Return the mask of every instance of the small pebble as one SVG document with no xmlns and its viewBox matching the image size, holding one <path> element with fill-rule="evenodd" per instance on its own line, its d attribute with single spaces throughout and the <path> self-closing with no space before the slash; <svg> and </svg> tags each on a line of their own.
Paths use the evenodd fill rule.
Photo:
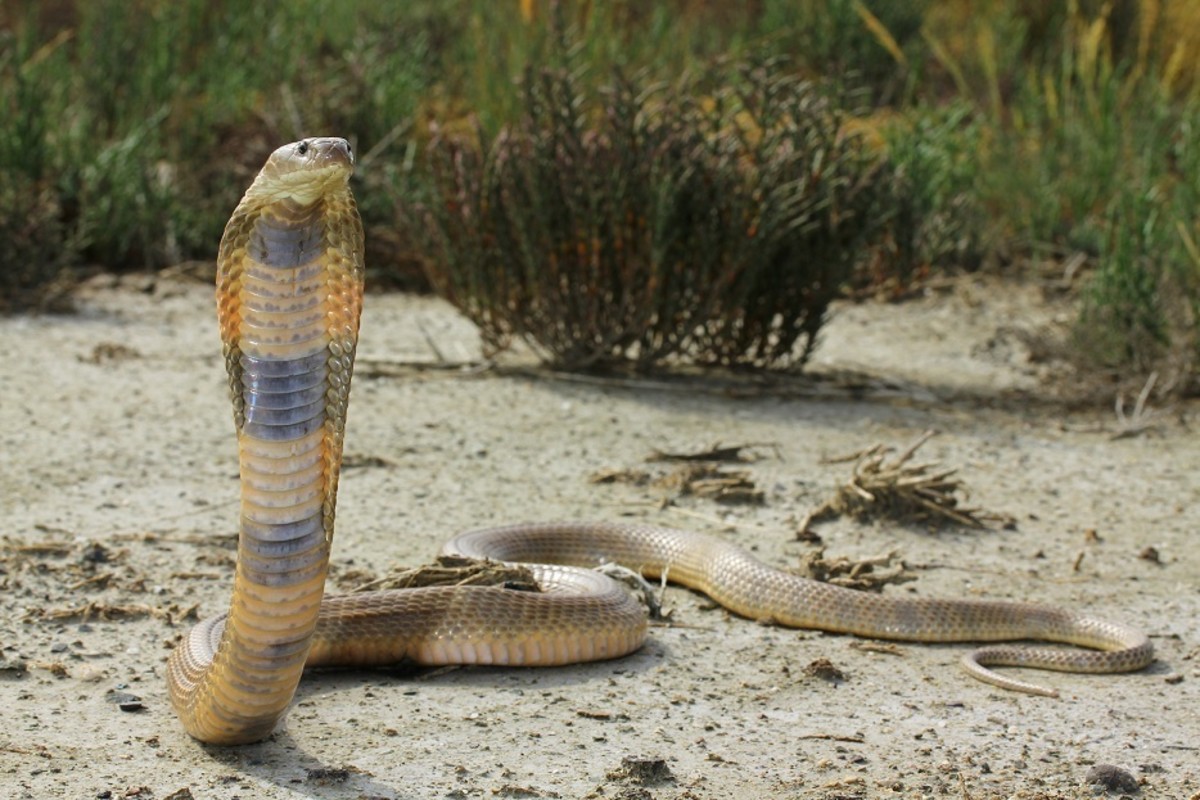
<svg viewBox="0 0 1200 800">
<path fill-rule="evenodd" d="M 110 690 L 106 695 L 106 701 L 113 703 L 120 703 L 140 700 L 142 698 L 129 692 Z"/>
<path fill-rule="evenodd" d="M 86 664 L 74 670 L 74 677 L 80 681 L 93 683 L 104 679 L 108 674 L 108 670 L 103 667 L 96 665 L 86 665 Z"/>
<path fill-rule="evenodd" d="M 1098 788 L 1109 793 L 1136 793 L 1140 791 L 1140 786 L 1136 778 L 1126 770 L 1109 764 L 1096 764 L 1088 771 L 1085 777 L 1085 783 L 1094 788 Z"/>
<path fill-rule="evenodd" d="M 141 701 L 140 697 L 131 693 L 119 691 L 109 691 L 105 698 L 108 702 L 116 704 L 121 711 L 129 713 L 144 710 L 145 706 Z"/>
<path fill-rule="evenodd" d="M 25 677 L 28 671 L 28 666 L 26 662 L 22 660 L 9 660 L 0 655 L 0 679 L 17 679 Z"/>
<path fill-rule="evenodd" d="M 96 564 L 108 563 L 110 560 L 110 553 L 101 543 L 93 542 L 85 546 L 81 555 L 81 560 L 85 562 Z"/>
</svg>

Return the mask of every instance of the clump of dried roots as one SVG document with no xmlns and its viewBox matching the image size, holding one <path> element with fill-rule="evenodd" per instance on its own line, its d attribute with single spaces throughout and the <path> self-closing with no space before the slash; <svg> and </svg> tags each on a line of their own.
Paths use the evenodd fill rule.
<svg viewBox="0 0 1200 800">
<path fill-rule="evenodd" d="M 899 584 L 915 581 L 916 577 L 894 551 L 879 556 L 855 560 L 843 556 L 826 558 L 822 547 L 802 557 L 800 565 L 792 571 L 810 579 L 863 591 L 881 592 L 884 586 L 890 584 Z"/>
<path fill-rule="evenodd" d="M 903 521 L 950 522 L 967 527 L 984 528 L 986 521 L 1003 520 L 1002 516 L 985 512 L 978 508 L 965 507 L 960 504 L 960 493 L 963 498 L 968 494 L 962 481 L 955 477 L 958 468 L 945 468 L 936 462 L 911 463 L 916 451 L 934 435 L 935 431 L 927 431 L 914 442 L 889 460 L 894 447 L 878 443 L 864 450 L 844 456 L 825 460 L 828 465 L 854 461 L 852 474 L 833 496 L 808 514 L 801 527 L 804 532 L 811 522 L 837 516 L 873 517 L 882 516 Z"/>
</svg>

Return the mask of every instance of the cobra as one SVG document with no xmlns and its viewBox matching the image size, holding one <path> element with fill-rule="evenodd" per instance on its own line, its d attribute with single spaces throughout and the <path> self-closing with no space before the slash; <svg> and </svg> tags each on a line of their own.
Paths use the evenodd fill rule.
<svg viewBox="0 0 1200 800">
<path fill-rule="evenodd" d="M 544 591 L 535 593 L 495 587 L 436 587 L 324 597 L 324 589 L 333 538 L 338 479 L 363 292 L 363 231 L 349 184 L 354 162 L 349 143 L 339 138 L 310 138 L 276 149 L 248 189 L 226 227 L 218 255 L 217 308 L 237 432 L 241 486 L 240 529 L 233 591 L 228 612 L 197 623 L 169 658 L 167 674 L 171 700 L 186 731 L 203 742 L 229 746 L 267 738 L 284 715 L 306 666 L 374 666 L 407 660 L 423 664 L 555 665 L 618 657 L 639 649 L 646 635 L 646 614 L 623 587 L 589 567 L 610 561 L 699 590 L 739 615 L 789 626 L 916 642 L 1040 640 L 1073 644 L 1089 650 L 993 644 L 965 655 L 962 662 L 972 676 L 1009 689 L 1053 696 L 1054 691 L 998 674 L 988 666 L 1014 665 L 1072 672 L 1119 672 L 1140 669 L 1154 660 L 1149 638 L 1134 628 L 1066 610 L 1024 602 L 875 596 L 801 578 L 772 567 L 717 537 L 634 523 L 529 523 L 463 533 L 442 547 L 445 553 L 529 564 Z"/>
</svg>

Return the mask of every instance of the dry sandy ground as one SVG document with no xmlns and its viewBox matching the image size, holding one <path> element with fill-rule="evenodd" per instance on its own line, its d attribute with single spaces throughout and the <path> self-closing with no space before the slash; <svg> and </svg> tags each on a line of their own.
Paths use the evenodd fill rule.
<svg viewBox="0 0 1200 800">
<path fill-rule="evenodd" d="M 266 743 L 238 749 L 204 748 L 183 734 L 165 698 L 165 654 L 195 617 L 222 611 L 230 584 L 237 485 L 234 440 L 208 287 L 183 280 L 97 281 L 83 291 L 78 315 L 0 319 L 0 767 L 1 798 L 975 798 L 1092 796 L 1085 777 L 1098 764 L 1115 764 L 1141 783 L 1140 797 L 1200 797 L 1200 460 L 1195 406 L 1160 410 L 1142 434 L 1114 439 L 1115 415 L 1040 401 L 1045 374 L 1062 369 L 1029 349 L 1025 332 L 1054 333 L 1065 312 L 1032 289 L 967 281 L 948 293 L 899 305 L 841 307 L 816 358 L 816 373 L 855 369 L 872 379 L 756 384 L 744 380 L 609 383 L 402 366 L 419 362 L 476 358 L 473 330 L 437 301 L 401 296 L 369 297 L 352 406 L 334 560 L 338 587 L 345 588 L 396 565 L 426 562 L 451 532 L 507 520 L 627 517 L 704 530 L 746 545 L 774 565 L 794 565 L 815 546 L 795 539 L 799 520 L 843 479 L 849 466 L 821 461 L 881 442 L 905 444 L 930 427 L 941 432 L 919 454 L 958 467 L 975 504 L 1014 517 L 1015 527 L 979 531 L 841 518 L 815 526 L 830 554 L 860 558 L 898 550 L 917 580 L 885 592 L 1027 599 L 1086 609 L 1142 627 L 1153 635 L 1160 661 L 1140 674 L 1114 676 L 1030 673 L 1063 693 L 1057 700 L 1012 694 L 975 682 L 955 666 L 964 645 L 865 648 L 851 637 L 780 629 L 733 617 L 686 590 L 667 590 L 674 625 L 654 628 L 643 650 L 619 661 L 548 670 L 462 669 L 431 673 L 353 672 L 307 675 L 284 726 Z M 764 504 L 727 506 L 656 485 L 592 484 L 588 477 L 604 469 L 667 469 L 643 461 L 654 450 L 694 451 L 716 443 L 755 444 L 762 459 L 742 468 L 765 495 Z M 847 677 L 836 684 L 805 673 L 817 659 L 827 659 Z"/>
</svg>

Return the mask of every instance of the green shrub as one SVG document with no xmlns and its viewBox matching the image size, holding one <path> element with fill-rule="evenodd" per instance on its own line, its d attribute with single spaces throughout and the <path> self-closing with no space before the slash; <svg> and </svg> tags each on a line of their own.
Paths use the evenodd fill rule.
<svg viewBox="0 0 1200 800">
<path fill-rule="evenodd" d="M 1194 143 L 1196 106 L 1178 101 L 1143 60 L 1117 59 L 1107 37 L 1109 20 L 1103 13 L 1088 19 L 1075 10 L 1057 30 L 1060 40 L 1055 56 L 1025 72 L 999 118 L 989 119 L 988 147 L 981 149 L 980 199 L 1004 227 L 1010 253 L 1053 261 L 1074 253 L 1086 254 L 1096 270 L 1085 274 L 1081 313 L 1076 324 L 1075 341 L 1081 362 L 1111 369 L 1146 373 L 1172 359 L 1172 370 L 1186 373 L 1195 357 L 1177 358 L 1184 351 L 1197 349 L 1196 316 L 1200 287 L 1190 243 L 1200 221 L 1194 170 L 1200 166 Z M 1185 387 L 1188 380 L 1163 382 Z"/>
<path fill-rule="evenodd" d="M 1172 375 L 1167 383 L 1195 389 L 1200 361 L 1200 246 L 1196 245 L 1200 228 L 1200 147 L 1195 138 L 1200 114 L 1193 112 L 1176 119 L 1173 128 L 1168 128 L 1154 156 L 1162 161 L 1148 179 L 1131 182 L 1117 191 L 1103 228 L 1109 236 L 1101 249 L 1096 272 L 1085 289 L 1083 309 L 1076 327 L 1076 340 L 1083 356 L 1106 367 L 1146 372 L 1164 365 Z"/>
<path fill-rule="evenodd" d="M 865 3 L 860 0 L 764 0 L 754 32 L 760 41 L 755 44 L 769 48 L 770 52 L 798 59 L 801 70 L 807 75 L 847 82 L 864 89 L 873 105 L 897 104 L 909 101 L 917 87 L 927 56 L 920 34 L 931 0 L 875 0 Z"/>
<path fill-rule="evenodd" d="M 59 192 L 54 184 L 52 134 L 60 107 L 58 94 L 46 91 L 49 75 L 60 69 L 62 39 L 41 44 L 30 27 L 0 36 L 0 112 L 6 123 L 0 126 L 0 310 L 23 305 L 36 299 L 39 289 L 54 281 L 72 257 L 72 249 L 60 222 L 61 209 Z"/>
<path fill-rule="evenodd" d="M 524 118 L 495 138 L 438 137 L 429 145 L 427 173 L 419 168 L 401 194 L 425 189 L 422 199 L 408 208 L 401 227 L 419 245 L 432 284 L 478 325 L 488 346 L 501 349 L 516 337 L 530 344 L 552 365 L 567 368 L 600 368 L 627 361 L 644 369 L 676 356 L 702 363 L 758 367 L 802 364 L 811 352 L 829 304 L 846 281 L 876 229 L 873 213 L 889 194 L 888 167 L 856 137 L 842 132 L 843 110 L 811 85 L 769 68 L 745 68 L 731 86 L 714 89 L 716 74 L 681 86 L 645 86 L 616 77 L 595 99 L 581 93 L 578 78 L 567 70 L 528 70 L 524 84 Z"/>
<path fill-rule="evenodd" d="M 86 262 L 116 269 L 157 267 L 191 258 L 212 258 L 228 215 L 265 156 L 279 144 L 305 136 L 335 133 L 350 137 L 366 163 L 360 173 L 359 198 L 376 268 L 396 258 L 388 246 L 395 209 L 385 188 L 387 147 L 410 129 L 427 77 L 425 32 L 402 4 L 384 7 L 361 0 L 314 0 L 277 4 L 200 0 L 97 0 L 48 8 L 32 3 L 17 8 L 0 34 L 0 111 L 10 123 L 0 127 L 0 211 L 13 238 L 0 248 L 0 294 L 12 302 L 17 287 L 52 281 L 64 264 Z"/>
<path fill-rule="evenodd" d="M 891 218 L 881 221 L 886 229 L 886 242 L 894 257 L 864 278 L 870 284 L 881 284 L 891 278 L 906 281 L 912 268 L 972 268 L 979 265 L 991 244 L 992 227 L 978 193 L 980 150 L 983 146 L 982 124 L 970 106 L 960 103 L 937 109 L 919 108 L 886 126 L 887 155 L 896 172 Z"/>
<path fill-rule="evenodd" d="M 1086 289 L 1084 307 L 1077 329 L 1077 341 L 1085 355 L 1108 366 L 1131 366 L 1139 370 L 1151 368 L 1168 342 L 1168 323 L 1161 291 L 1164 274 L 1153 253 L 1161 252 L 1168 232 L 1164 228 L 1168 221 L 1157 212 L 1160 204 L 1154 192 L 1123 191 L 1108 221 L 1109 241 L 1104 243 L 1096 272 Z"/>
</svg>

